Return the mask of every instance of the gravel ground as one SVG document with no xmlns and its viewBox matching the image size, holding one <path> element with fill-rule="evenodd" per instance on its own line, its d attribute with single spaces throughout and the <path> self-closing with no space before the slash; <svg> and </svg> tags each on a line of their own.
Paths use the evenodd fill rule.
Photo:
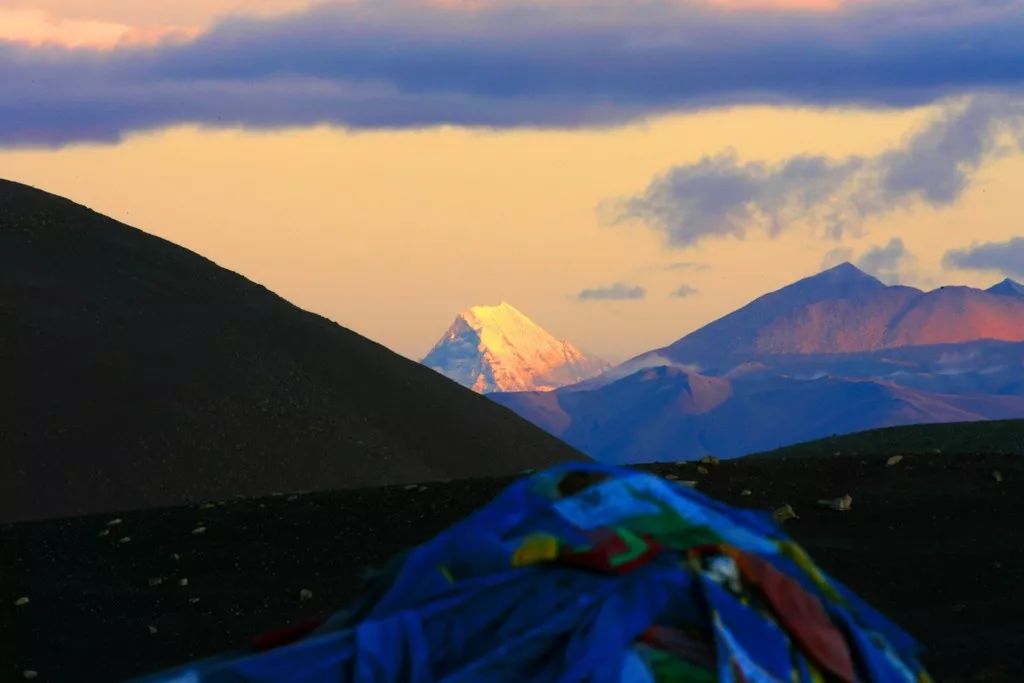
<svg viewBox="0 0 1024 683">
<path fill-rule="evenodd" d="M 0 526 L 0 628 L 0 680 L 23 680 L 26 671 L 36 671 L 38 681 L 117 680 L 245 645 L 257 634 L 333 612 L 361 590 L 366 571 L 429 537 L 491 499 L 509 479 L 478 479 L 414 486 L 307 493 Z M 1020 523 L 1024 509 L 1024 458 L 1007 455 L 905 455 L 899 463 L 887 467 L 888 455 L 847 455 L 832 457 L 789 457 L 651 467 L 665 477 L 698 481 L 698 488 L 734 504 L 770 510 L 788 503 L 798 515 L 785 526 L 823 566 L 918 637 L 928 648 L 927 662 L 939 681 L 1024 681 L 1024 527 Z M 839 513 L 816 503 L 850 494 L 852 509 Z"/>
</svg>

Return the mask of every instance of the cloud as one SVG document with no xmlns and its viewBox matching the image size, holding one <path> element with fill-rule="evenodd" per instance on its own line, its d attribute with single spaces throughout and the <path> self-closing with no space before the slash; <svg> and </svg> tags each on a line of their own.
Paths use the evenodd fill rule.
<svg viewBox="0 0 1024 683">
<path fill-rule="evenodd" d="M 863 270 L 889 284 L 899 284 L 905 276 L 901 269 L 914 261 L 913 257 L 907 250 L 902 240 L 898 237 L 891 239 L 885 246 L 877 246 L 870 249 L 858 259 L 857 265 Z"/>
<path fill-rule="evenodd" d="M 687 298 L 697 294 L 699 290 L 689 285 L 683 284 L 673 291 L 670 296 L 677 298 Z"/>
<path fill-rule="evenodd" d="M 577 296 L 577 299 L 581 301 L 600 300 L 637 300 L 646 298 L 646 291 L 642 286 L 625 284 L 620 282 L 617 282 L 609 286 L 590 288 L 582 290 Z"/>
<path fill-rule="evenodd" d="M 1004 242 L 977 243 L 967 248 L 948 251 L 944 256 L 943 263 L 945 267 L 966 270 L 996 271 L 1011 277 L 1024 277 L 1024 237 L 1014 237 Z"/>
<path fill-rule="evenodd" d="M 664 265 L 664 270 L 669 271 L 683 270 L 704 271 L 710 270 L 710 266 L 702 263 L 690 261 L 679 261 Z"/>
<path fill-rule="evenodd" d="M 394 0 L 355 0 L 276 16 L 223 18 L 189 43 L 125 48 L 107 52 L 0 44 L 0 145 L 56 145 L 85 140 L 117 140 L 127 132 L 183 123 L 275 127 L 327 123 L 359 128 L 417 127 L 448 124 L 495 127 L 531 126 L 560 127 L 609 125 L 670 111 L 746 103 L 834 105 L 907 106 L 969 92 L 1022 89 L 1024 78 L 1024 0 L 935 0 L 869 1 L 836 5 L 832 11 L 739 10 L 684 0 L 475 3 L 472 11 L 451 3 L 424 4 Z M 742 182 L 749 169 L 726 158 L 709 159 L 710 170 L 727 174 L 717 191 L 731 197 L 752 191 Z M 891 180 L 914 187 L 920 168 L 908 164 Z M 812 158 L 799 161 L 842 176 L 848 168 Z M 764 167 L 768 181 L 786 183 L 787 173 Z"/>
<path fill-rule="evenodd" d="M 40 10 L 27 9 L 0 9 L 0 41 L 24 44 L 30 46 L 60 46 L 70 48 L 92 48 L 98 50 L 108 50 L 135 45 L 153 45 L 172 41 L 183 42 L 197 34 L 196 29 L 172 25 L 164 26 L 160 25 L 132 26 L 108 21 L 56 18 Z"/>
<path fill-rule="evenodd" d="M 809 224 L 829 237 L 839 238 L 849 232 L 857 233 L 865 219 L 918 203 L 940 208 L 955 202 L 967 188 L 973 171 L 990 158 L 1004 153 L 1019 153 L 1024 145 L 1024 98 L 1001 95 L 984 95 L 948 104 L 941 115 L 898 147 L 871 157 L 852 156 L 838 161 L 822 156 L 798 156 L 776 164 L 740 160 L 735 152 L 727 151 L 673 168 L 653 179 L 645 190 L 632 197 L 611 200 L 598 207 L 606 222 L 615 224 L 639 220 L 662 234 L 668 246 L 689 247 L 705 239 L 731 237 L 742 239 L 752 230 L 762 229 L 773 235 L 798 224 Z"/>
<path fill-rule="evenodd" d="M 853 254 L 853 250 L 846 247 L 838 247 L 831 250 L 824 255 L 821 265 L 821 270 L 826 270 L 834 267 L 842 263 L 851 261 Z"/>
</svg>

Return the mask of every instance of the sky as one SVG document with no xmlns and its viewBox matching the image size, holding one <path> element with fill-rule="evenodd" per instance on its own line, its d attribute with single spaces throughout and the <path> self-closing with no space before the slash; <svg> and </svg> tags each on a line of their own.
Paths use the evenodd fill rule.
<svg viewBox="0 0 1024 683">
<path fill-rule="evenodd" d="M 1007 276 L 1024 279 L 1024 0 L 342 0 L 6 0 L 0 17 L 0 176 L 49 190 L 191 249 L 415 360 L 426 354 L 460 309 L 507 300 L 556 335 L 607 358 L 618 361 L 672 341 L 772 289 L 847 260 L 887 281 L 929 289 L 945 284 L 990 285 Z"/>
</svg>

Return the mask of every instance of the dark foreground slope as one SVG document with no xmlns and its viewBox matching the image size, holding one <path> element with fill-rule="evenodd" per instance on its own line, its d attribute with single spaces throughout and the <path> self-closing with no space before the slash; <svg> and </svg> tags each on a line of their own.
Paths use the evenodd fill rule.
<svg viewBox="0 0 1024 683">
<path fill-rule="evenodd" d="M 185 249 L 102 216 L 62 198 L 17 184 L 0 180 L 0 369 L 4 399 L 0 417 L 0 520 L 36 518 L 185 502 L 232 495 L 265 495 L 277 490 L 320 489 L 503 474 L 579 456 L 570 448 L 492 402 L 328 320 L 299 309 L 264 288 Z"/>
<path fill-rule="evenodd" d="M 890 455 L 919 451 L 952 455 L 983 452 L 1024 456 L 1024 420 L 995 420 L 995 421 L 913 425 L 877 429 L 811 441 L 749 456 L 751 458 L 762 458 L 803 456 L 812 457 L 836 454 L 857 454 Z"/>
<path fill-rule="evenodd" d="M 312 493 L 120 514 L 121 522 L 109 527 L 110 515 L 0 526 L 2 604 L 0 618 L 0 679 L 17 678 L 28 668 L 47 681 L 109 680 L 150 671 L 248 643 L 253 635 L 335 611 L 360 590 L 364 571 L 434 534 L 489 500 L 508 479 L 479 479 L 416 487 Z M 940 681 L 1024 681 L 1024 524 L 1024 458 L 1004 454 L 908 455 L 897 465 L 887 467 L 885 455 L 812 456 L 744 459 L 705 466 L 706 475 L 694 464 L 654 466 L 656 472 L 698 482 L 698 488 L 731 503 L 767 510 L 789 503 L 800 516 L 785 526 L 830 571 L 922 640 L 929 650 L 926 661 Z M 854 509 L 843 514 L 816 506 L 817 499 L 851 494 Z M 303 588 L 312 592 L 311 600 L 300 600 Z M 31 602 L 13 606 L 22 595 Z"/>
</svg>

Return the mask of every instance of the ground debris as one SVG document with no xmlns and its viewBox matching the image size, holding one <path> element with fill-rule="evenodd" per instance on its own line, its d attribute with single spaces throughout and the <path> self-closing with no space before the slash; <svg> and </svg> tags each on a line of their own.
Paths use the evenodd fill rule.
<svg viewBox="0 0 1024 683">
<path fill-rule="evenodd" d="M 300 601 L 307 601 L 312 599 L 313 595 L 312 591 L 306 588 L 302 588 L 299 593 L 299 597 Z"/>
<path fill-rule="evenodd" d="M 699 462 L 703 465 L 716 465 L 720 464 L 720 459 L 712 455 L 705 455 Z"/>
<path fill-rule="evenodd" d="M 799 518 L 792 506 L 788 504 L 786 504 L 773 511 L 772 516 L 776 523 L 781 524 L 791 519 L 799 519 Z"/>
<path fill-rule="evenodd" d="M 844 512 L 852 509 L 852 498 L 849 494 L 845 494 L 844 496 L 832 499 L 820 499 L 817 501 L 818 505 L 832 510 Z"/>
<path fill-rule="evenodd" d="M 18 598 L 14 602 L 14 606 L 19 607 L 29 604 L 30 600 L 27 596 L 23 596 Z"/>
<path fill-rule="evenodd" d="M 903 460 L 904 456 L 900 455 L 893 455 L 886 460 L 886 466 L 893 466 L 899 464 Z"/>
<path fill-rule="evenodd" d="M 749 489 L 744 489 L 742 490 L 741 490 L 739 495 L 744 497 L 751 496 L 753 492 Z"/>
<path fill-rule="evenodd" d="M 992 473 L 993 478 L 997 483 L 1001 483 L 1003 480 L 1003 476 L 1001 472 L 997 470 Z"/>
</svg>

